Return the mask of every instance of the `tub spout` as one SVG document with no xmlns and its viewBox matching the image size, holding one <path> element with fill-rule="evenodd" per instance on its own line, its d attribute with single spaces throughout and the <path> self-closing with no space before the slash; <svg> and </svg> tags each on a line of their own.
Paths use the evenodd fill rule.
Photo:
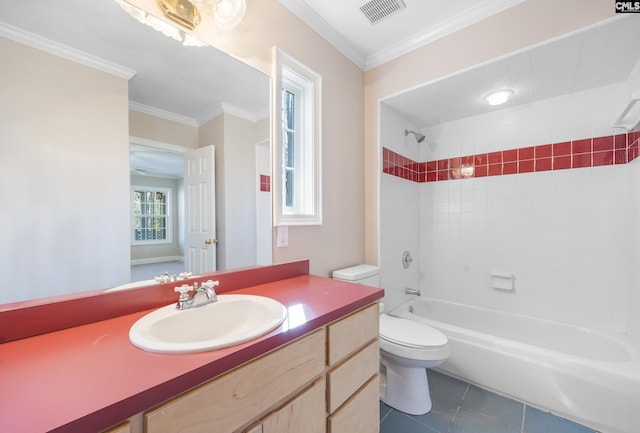
<svg viewBox="0 0 640 433">
<path fill-rule="evenodd" d="M 405 290 L 405 294 L 417 296 L 421 296 L 421 291 L 418 289 L 411 289 L 413 288 L 406 287 Z"/>
</svg>

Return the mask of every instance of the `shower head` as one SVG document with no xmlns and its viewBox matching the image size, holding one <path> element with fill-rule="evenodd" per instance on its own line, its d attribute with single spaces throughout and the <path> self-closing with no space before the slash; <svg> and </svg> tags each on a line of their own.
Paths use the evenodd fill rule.
<svg viewBox="0 0 640 433">
<path fill-rule="evenodd" d="M 405 136 L 408 136 L 408 134 L 413 134 L 415 137 L 418 143 L 420 143 L 425 140 L 425 135 L 422 134 L 414 131 L 405 130 Z"/>
</svg>

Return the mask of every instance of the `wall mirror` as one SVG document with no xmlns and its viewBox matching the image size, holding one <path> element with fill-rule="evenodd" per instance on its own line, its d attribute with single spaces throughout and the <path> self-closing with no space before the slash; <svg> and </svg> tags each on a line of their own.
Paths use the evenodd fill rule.
<svg viewBox="0 0 640 433">
<path fill-rule="evenodd" d="M 218 269 L 269 263 L 271 249 L 269 175 L 269 77 L 222 52 L 209 46 L 186 46 L 133 19 L 116 1 L 63 0 L 52 2 L 26 0 L 0 11 L 0 61 L 2 65 L 0 123 L 3 133 L 0 168 L 4 171 L 0 200 L 11 205 L 0 211 L 3 237 L 0 272 L 6 276 L 0 289 L 0 304 L 59 295 L 106 289 L 131 283 L 131 263 L 152 263 L 157 259 L 179 259 L 183 253 L 183 219 L 182 153 L 213 144 L 215 151 L 215 204 Z M 132 246 L 131 185 L 163 186 L 172 190 L 173 244 Z"/>
</svg>

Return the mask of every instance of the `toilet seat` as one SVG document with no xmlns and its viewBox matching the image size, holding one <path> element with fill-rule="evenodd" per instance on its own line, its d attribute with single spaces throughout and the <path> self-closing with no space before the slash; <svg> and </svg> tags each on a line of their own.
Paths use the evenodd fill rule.
<svg viewBox="0 0 640 433">
<path fill-rule="evenodd" d="M 448 339 L 445 335 L 436 329 L 422 323 L 407 319 L 394 317 L 383 314 L 380 317 L 380 327 L 379 340 L 383 358 L 385 358 L 384 351 L 393 356 L 403 358 L 407 361 L 440 361 L 446 359 L 449 355 Z"/>
<path fill-rule="evenodd" d="M 448 341 L 447 337 L 435 328 L 413 320 L 390 316 L 383 313 L 380 317 L 380 337 L 393 343 L 408 347 L 419 348 L 433 348 L 446 345 Z"/>
</svg>

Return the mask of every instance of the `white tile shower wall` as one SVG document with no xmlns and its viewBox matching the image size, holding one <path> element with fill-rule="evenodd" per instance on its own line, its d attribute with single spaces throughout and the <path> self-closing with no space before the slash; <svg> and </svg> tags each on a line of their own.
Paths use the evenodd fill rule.
<svg viewBox="0 0 640 433">
<path fill-rule="evenodd" d="M 638 170 L 638 164 L 629 164 L 424 183 L 420 183 L 420 267 L 424 276 L 421 284 L 423 291 L 434 296 L 493 308 L 623 332 L 640 329 L 631 312 L 640 307 L 640 297 L 631 291 L 638 253 L 638 202 L 639 176 L 631 173 Z M 423 150 L 419 160 L 423 161 L 613 134 L 612 123 L 626 103 L 626 84 L 605 87 L 551 99 L 514 109 L 504 109 L 485 115 L 456 121 L 421 131 L 427 135 L 429 146 Z M 491 271 L 512 272 L 516 275 L 514 293 L 503 293 L 489 288 L 488 279 Z"/>
<path fill-rule="evenodd" d="M 631 219 L 634 225 L 632 231 L 628 234 L 633 250 L 631 259 L 632 267 L 632 273 L 631 280 L 634 286 L 630 288 L 630 300 L 628 304 L 627 309 L 629 320 L 628 330 L 630 334 L 640 335 L 640 316 L 638 312 L 640 309 L 640 292 L 637 288 L 640 278 L 640 270 L 637 265 L 640 261 L 640 230 L 638 226 L 640 219 L 640 158 L 638 158 L 628 164 L 631 172 L 631 184 L 634 185 L 631 189 L 631 198 L 633 208 L 631 214 Z"/>
<path fill-rule="evenodd" d="M 404 292 L 404 287 L 419 288 L 419 271 L 420 262 L 419 251 L 419 238 L 417 234 L 419 226 L 419 183 L 410 182 L 398 177 L 382 174 L 380 181 L 380 245 L 381 285 L 385 290 L 384 306 L 389 311 L 408 299 Z M 395 110 L 381 104 L 381 129 L 380 136 L 382 146 L 408 157 L 417 160 L 420 152 L 420 146 L 412 135 L 404 137 L 404 129 L 417 130 Z M 402 254 L 406 250 L 412 254 L 413 262 L 408 269 L 402 267 Z"/>
</svg>

